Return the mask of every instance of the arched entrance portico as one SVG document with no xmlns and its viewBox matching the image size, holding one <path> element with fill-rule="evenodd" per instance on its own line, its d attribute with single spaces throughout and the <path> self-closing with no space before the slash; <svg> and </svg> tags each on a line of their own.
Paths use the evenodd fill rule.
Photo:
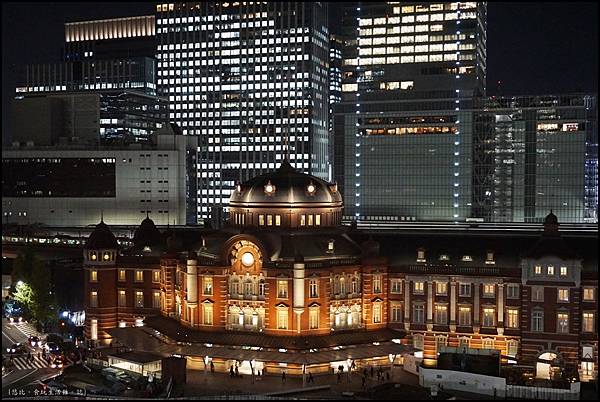
<svg viewBox="0 0 600 402">
<path fill-rule="evenodd" d="M 550 380 L 553 376 L 553 372 L 556 370 L 560 370 L 559 359 L 559 354 L 555 352 L 551 351 L 547 351 L 540 354 L 537 359 L 536 364 L 536 379 L 545 379 Z"/>
</svg>

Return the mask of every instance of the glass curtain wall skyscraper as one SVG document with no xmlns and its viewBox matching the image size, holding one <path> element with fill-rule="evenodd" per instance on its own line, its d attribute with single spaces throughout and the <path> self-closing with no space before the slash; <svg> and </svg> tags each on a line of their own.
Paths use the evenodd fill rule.
<svg viewBox="0 0 600 402">
<path fill-rule="evenodd" d="M 482 203 L 479 179 L 473 176 L 474 148 L 482 140 L 474 130 L 474 97 L 485 95 L 486 63 L 486 3 L 456 3 L 363 2 L 346 6 L 343 25 L 347 30 L 341 34 L 345 39 L 342 67 L 342 101 L 334 107 L 334 126 L 336 150 L 343 150 L 343 159 L 336 155 L 335 176 L 340 182 L 346 203 L 345 218 L 361 221 L 465 220 L 473 215 L 473 203 Z"/>
<path fill-rule="evenodd" d="M 328 147 L 329 65 L 329 33 L 327 28 L 328 4 L 319 2 L 192 2 L 157 5 L 156 24 L 158 68 L 158 93 L 169 99 L 169 119 L 181 127 L 185 135 L 199 135 L 198 186 L 198 218 L 207 218 L 226 206 L 236 183 L 277 168 L 288 151 L 291 164 L 302 171 L 327 179 L 330 168 Z"/>
</svg>

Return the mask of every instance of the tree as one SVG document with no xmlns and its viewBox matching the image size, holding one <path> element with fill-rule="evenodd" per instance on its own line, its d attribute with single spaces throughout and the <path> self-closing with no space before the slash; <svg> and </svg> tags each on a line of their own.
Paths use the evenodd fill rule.
<svg viewBox="0 0 600 402">
<path fill-rule="evenodd" d="M 26 283 L 20 280 L 15 287 L 15 291 L 13 295 L 13 298 L 24 306 L 28 311 L 32 311 L 32 306 L 34 302 L 34 293 L 31 287 Z"/>
</svg>

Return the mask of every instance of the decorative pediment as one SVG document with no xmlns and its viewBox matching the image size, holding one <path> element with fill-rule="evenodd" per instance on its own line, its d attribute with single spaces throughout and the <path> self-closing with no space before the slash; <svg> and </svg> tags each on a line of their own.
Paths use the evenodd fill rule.
<svg viewBox="0 0 600 402">
<path fill-rule="evenodd" d="M 320 308 L 321 304 L 317 302 L 313 302 L 308 305 L 309 308 Z"/>
<path fill-rule="evenodd" d="M 290 308 L 288 307 L 290 306 L 285 303 L 281 302 L 277 304 L 274 306 L 277 308 Z"/>
<path fill-rule="evenodd" d="M 385 300 L 381 299 L 383 298 L 377 297 L 373 299 L 372 300 L 373 303 L 379 302 L 383 302 Z"/>
</svg>

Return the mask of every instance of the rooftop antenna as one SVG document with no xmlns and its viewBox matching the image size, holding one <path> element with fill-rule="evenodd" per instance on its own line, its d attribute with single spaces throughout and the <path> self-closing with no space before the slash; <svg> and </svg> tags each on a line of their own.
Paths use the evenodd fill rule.
<svg viewBox="0 0 600 402">
<path fill-rule="evenodd" d="M 101 221 L 103 224 L 103 210 L 101 210 Z"/>
</svg>

